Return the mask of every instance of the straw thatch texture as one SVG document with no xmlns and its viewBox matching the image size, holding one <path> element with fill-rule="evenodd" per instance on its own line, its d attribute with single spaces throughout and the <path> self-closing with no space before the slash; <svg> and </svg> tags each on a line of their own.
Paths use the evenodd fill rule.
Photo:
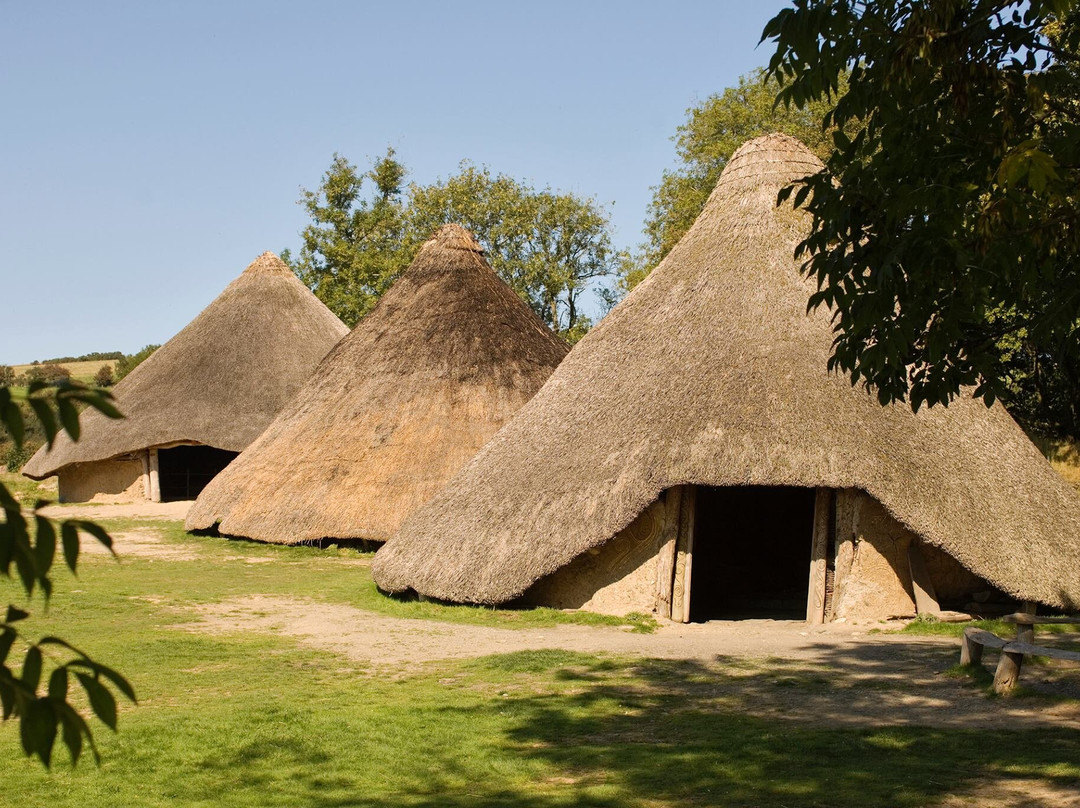
<svg viewBox="0 0 1080 808">
<path fill-rule="evenodd" d="M 239 452 L 257 437 L 308 377 L 321 358 L 349 331 L 345 325 L 295 277 L 294 273 L 274 253 L 263 253 L 188 325 L 118 383 L 113 391 L 124 420 L 108 420 L 94 410 L 83 414 L 81 439 L 75 443 L 62 433 L 49 452 L 44 446 L 23 469 L 23 474 L 40 480 L 70 464 L 97 461 L 152 447 L 187 441 Z"/>
<path fill-rule="evenodd" d="M 792 249 L 809 228 L 805 214 L 774 206 L 779 188 L 821 166 L 801 142 L 776 134 L 748 142 L 735 153 L 697 222 L 661 265 L 577 345 L 540 392 L 433 501 L 413 515 L 376 557 L 373 570 L 378 586 L 390 592 L 412 589 L 433 598 L 489 604 L 509 601 L 580 554 L 609 540 L 669 487 L 681 484 L 815 486 L 864 489 L 911 530 L 1010 594 L 1055 605 L 1080 601 L 1080 497 L 1057 476 L 1003 408 L 966 399 L 915 414 L 903 406 L 883 408 L 863 391 L 825 370 L 832 336 L 827 312 L 805 313 L 810 288 L 798 275 Z"/>
<path fill-rule="evenodd" d="M 321 538 L 359 538 L 382 541 L 390 536 L 408 513 L 432 497 L 541 386 L 568 349 L 488 266 L 479 246 L 465 229 L 449 224 L 423 245 L 412 265 L 345 339 L 326 357 L 295 400 L 256 441 L 202 492 L 186 519 L 189 530 L 207 528 L 217 522 L 222 533 L 279 543 L 292 543 Z"/>
</svg>

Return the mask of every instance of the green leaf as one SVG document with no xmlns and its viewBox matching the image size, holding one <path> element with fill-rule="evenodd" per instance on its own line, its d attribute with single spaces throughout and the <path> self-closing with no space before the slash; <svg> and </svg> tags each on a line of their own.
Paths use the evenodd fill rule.
<svg viewBox="0 0 1080 808">
<path fill-rule="evenodd" d="M 93 397 L 87 397 L 83 399 L 88 404 L 110 419 L 120 419 L 124 418 L 123 414 L 111 402 L 112 394 L 102 392 L 100 395 Z"/>
<path fill-rule="evenodd" d="M 84 736 L 91 740 L 90 730 L 81 716 L 65 702 L 57 707 L 63 732 L 62 736 L 63 741 L 71 756 L 73 766 L 77 764 L 82 752 Z M 95 759 L 101 760 L 94 749 Z"/>
<path fill-rule="evenodd" d="M 90 534 L 102 545 L 115 555 L 112 539 L 104 528 L 94 522 L 82 520 L 70 520 L 77 528 Z"/>
<path fill-rule="evenodd" d="M 0 482 L 0 506 L 3 510 L 12 512 L 18 514 L 21 509 L 19 502 L 13 497 L 4 485 Z"/>
<path fill-rule="evenodd" d="M 77 409 L 65 398 L 57 398 L 57 404 L 61 422 L 64 429 L 73 440 L 76 441 L 80 438 L 80 427 L 78 413 Z"/>
<path fill-rule="evenodd" d="M 31 595 L 39 582 L 34 555 L 27 546 L 17 546 L 14 560 L 21 584 L 28 595 Z"/>
<path fill-rule="evenodd" d="M 134 703 L 137 699 L 134 691 L 128 680 L 116 671 L 104 665 L 92 661 L 90 664 L 97 675 L 106 677 L 122 693 L 130 700 Z"/>
<path fill-rule="evenodd" d="M 35 692 L 40 682 L 43 659 L 41 649 L 36 645 L 32 645 L 26 653 L 20 678 L 27 688 Z"/>
<path fill-rule="evenodd" d="M 77 671 L 76 676 L 82 685 L 89 699 L 91 708 L 96 716 L 111 729 L 116 730 L 117 722 L 117 708 L 115 699 L 109 690 L 96 678 Z"/>
<path fill-rule="evenodd" d="M 47 444 L 51 449 L 58 431 L 56 418 L 49 404 L 46 400 L 35 397 L 29 397 L 28 402 L 41 424 L 46 436 Z"/>
<path fill-rule="evenodd" d="M 57 667 L 49 678 L 48 697 L 59 701 L 66 701 L 68 686 L 68 673 L 66 667 Z"/>
<path fill-rule="evenodd" d="M 63 551 L 66 564 L 73 574 L 76 572 L 77 563 L 80 547 L 80 543 L 77 526 L 70 521 L 64 521 L 61 525 L 61 532 Z"/>
<path fill-rule="evenodd" d="M 51 764 L 51 754 L 57 732 L 57 718 L 47 699 L 35 699 L 27 704 L 26 711 L 20 716 L 20 735 L 24 751 L 28 755 L 37 755 L 48 769 Z"/>
<path fill-rule="evenodd" d="M 55 529 L 51 520 L 43 516 L 38 515 L 35 519 L 36 523 L 36 533 L 35 556 L 39 576 L 43 583 L 51 568 L 55 556 L 56 544 L 56 536 Z"/>
<path fill-rule="evenodd" d="M 8 400 L 3 401 L 0 405 L 0 417 L 3 421 L 5 427 L 12 437 L 16 447 L 21 447 L 23 443 L 25 435 L 25 426 L 23 417 L 21 411 L 17 405 L 10 401 L 6 388 L 0 388 L 0 393 L 3 393 Z"/>
</svg>

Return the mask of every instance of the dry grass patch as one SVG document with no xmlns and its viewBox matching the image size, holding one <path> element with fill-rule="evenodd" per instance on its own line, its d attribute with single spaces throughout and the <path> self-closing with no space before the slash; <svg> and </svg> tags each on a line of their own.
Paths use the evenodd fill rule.
<svg viewBox="0 0 1080 808">
<path fill-rule="evenodd" d="M 92 383 L 97 372 L 104 366 L 108 365 L 115 371 L 116 360 L 93 360 L 89 361 L 80 361 L 55 363 L 69 370 L 73 379 L 88 383 Z M 16 376 L 26 373 L 34 365 L 28 364 L 12 366 Z"/>
</svg>

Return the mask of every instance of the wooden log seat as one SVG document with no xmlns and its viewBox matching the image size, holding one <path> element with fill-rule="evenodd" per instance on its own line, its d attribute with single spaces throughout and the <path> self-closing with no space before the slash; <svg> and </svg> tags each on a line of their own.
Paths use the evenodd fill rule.
<svg viewBox="0 0 1080 808">
<path fill-rule="evenodd" d="M 1004 639 L 991 632 L 974 627 L 965 628 L 962 639 L 960 664 L 965 665 L 981 664 L 983 651 L 986 647 L 1001 651 L 994 679 L 994 691 L 999 694 L 1010 693 L 1017 684 L 1025 656 L 1038 656 L 1080 663 L 1080 652 L 1034 644 L 1034 626 L 1041 624 L 1063 624 L 1080 626 L 1080 617 L 1039 617 L 1033 614 L 1019 613 L 1005 616 L 1003 621 L 1017 626 L 1017 638 L 1013 640 Z"/>
</svg>

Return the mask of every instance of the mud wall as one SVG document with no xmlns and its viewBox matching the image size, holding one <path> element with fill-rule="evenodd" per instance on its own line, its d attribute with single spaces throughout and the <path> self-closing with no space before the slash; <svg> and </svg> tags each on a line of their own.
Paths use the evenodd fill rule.
<svg viewBox="0 0 1080 808">
<path fill-rule="evenodd" d="M 77 463 L 66 467 L 59 472 L 59 502 L 114 501 L 133 501 L 145 498 L 143 479 L 143 462 L 138 456 L 90 463 Z"/>
<path fill-rule="evenodd" d="M 569 564 L 535 583 L 521 599 L 529 605 L 540 605 L 566 609 L 582 609 L 606 614 L 623 615 L 632 612 L 652 613 L 656 607 L 657 558 L 665 516 L 662 498 L 646 509 L 627 527 L 606 543 L 583 554 Z"/>
<path fill-rule="evenodd" d="M 826 619 L 876 620 L 916 615 L 908 556 L 909 547 L 916 542 L 940 602 L 961 600 L 973 593 L 993 588 L 946 553 L 926 544 L 892 517 L 878 501 L 858 489 L 841 489 L 836 491 L 835 538 Z M 679 519 L 679 497 L 671 497 L 669 490 L 608 542 L 587 552 L 559 570 L 536 582 L 521 598 L 521 603 L 620 615 L 632 612 L 655 613 L 658 608 L 658 563 L 675 571 L 674 589 L 680 590 L 678 558 L 659 554 L 665 539 L 666 500 L 671 500 L 674 519 Z"/>
<path fill-rule="evenodd" d="M 831 618 L 878 619 L 915 616 L 916 610 L 908 558 L 909 547 L 915 544 L 924 561 L 939 602 L 962 599 L 972 593 L 992 589 L 990 585 L 942 551 L 927 544 L 893 518 L 877 500 L 859 490 L 845 489 L 837 492 L 835 583 Z"/>
</svg>

